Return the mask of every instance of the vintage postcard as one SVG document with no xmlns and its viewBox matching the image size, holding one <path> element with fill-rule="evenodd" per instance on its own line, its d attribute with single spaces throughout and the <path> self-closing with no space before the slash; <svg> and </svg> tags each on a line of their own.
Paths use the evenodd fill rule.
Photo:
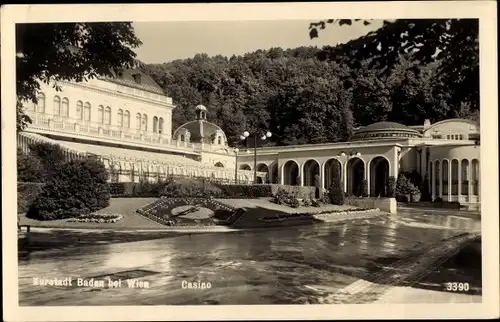
<svg viewBox="0 0 500 322">
<path fill-rule="evenodd" d="M 492 1 L 403 2 L 132 5 L 52 5 L 2 6 L 1 13 L 2 129 L 2 188 L 4 321 L 292 319 L 465 318 L 493 318 L 499 315 L 498 126 L 496 3 Z"/>
</svg>

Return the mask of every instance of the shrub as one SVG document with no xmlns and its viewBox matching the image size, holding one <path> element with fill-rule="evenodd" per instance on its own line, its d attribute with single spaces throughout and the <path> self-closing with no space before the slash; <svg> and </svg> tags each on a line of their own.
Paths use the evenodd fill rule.
<svg viewBox="0 0 500 322">
<path fill-rule="evenodd" d="M 329 189 L 329 200 L 331 204 L 338 205 L 343 205 L 345 202 L 345 195 L 342 188 L 342 184 L 339 176 L 335 174 Z"/>
<path fill-rule="evenodd" d="M 367 180 L 362 180 L 361 183 L 360 192 L 361 190 L 361 196 L 364 197 L 368 197 L 368 185 Z"/>
<path fill-rule="evenodd" d="M 88 158 L 83 160 L 74 160 L 61 164 L 58 172 L 54 174 L 50 181 L 44 186 L 42 191 L 33 203 L 28 212 L 27 216 L 31 218 L 42 220 L 47 220 L 67 218 L 96 211 L 109 205 L 110 194 L 109 187 L 106 183 L 108 178 L 108 173 L 102 163 L 95 159 Z"/>
<path fill-rule="evenodd" d="M 290 207 L 295 208 L 296 208 L 300 207 L 300 203 L 298 199 L 295 195 L 293 195 L 290 202 Z"/>
<path fill-rule="evenodd" d="M 311 200 L 312 199 L 304 199 L 303 204 L 304 207 L 310 207 L 312 203 Z"/>
<path fill-rule="evenodd" d="M 62 148 L 58 145 L 45 142 L 37 142 L 28 145 L 29 151 L 30 151 L 28 155 L 31 156 L 39 161 L 41 166 L 40 169 L 41 173 L 40 174 L 45 183 L 48 181 L 59 171 L 60 166 L 65 162 L 65 157 Z"/>
<path fill-rule="evenodd" d="M 43 183 L 17 183 L 17 210 L 18 214 L 28 212 L 32 204 L 43 190 Z"/>
<path fill-rule="evenodd" d="M 31 182 L 38 183 L 43 182 L 42 167 L 40 160 L 32 155 L 24 153 L 21 149 L 17 148 L 17 182 Z"/>
<path fill-rule="evenodd" d="M 387 196 L 390 198 L 394 198 L 396 194 L 396 181 L 394 176 L 389 176 L 387 183 Z"/>
<path fill-rule="evenodd" d="M 298 176 L 296 178 L 296 185 L 300 186 L 301 184 L 301 178 L 302 177 Z"/>
<path fill-rule="evenodd" d="M 314 207 L 320 207 L 321 205 L 319 201 L 314 199 L 313 199 L 311 203 L 311 206 Z"/>
</svg>

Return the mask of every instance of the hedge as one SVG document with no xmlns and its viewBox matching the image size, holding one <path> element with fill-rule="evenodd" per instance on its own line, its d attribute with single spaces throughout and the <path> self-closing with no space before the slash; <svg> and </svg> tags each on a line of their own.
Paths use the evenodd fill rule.
<svg viewBox="0 0 500 322">
<path fill-rule="evenodd" d="M 250 198 L 271 197 L 275 195 L 280 188 L 295 194 L 298 199 L 308 199 L 314 196 L 315 187 L 286 186 L 275 184 L 259 184 L 255 185 L 227 184 L 214 183 L 209 180 L 205 180 L 184 178 L 172 178 L 164 182 L 155 183 L 149 182 L 136 183 L 132 182 L 110 183 L 109 184 L 112 197 L 158 197 L 162 196 L 173 197 L 202 197 L 211 196 L 217 198 Z"/>
<path fill-rule="evenodd" d="M 17 184 L 17 213 L 22 214 L 28 212 L 29 209 L 34 201 L 43 190 L 44 183 L 29 183 L 21 182 Z"/>
</svg>

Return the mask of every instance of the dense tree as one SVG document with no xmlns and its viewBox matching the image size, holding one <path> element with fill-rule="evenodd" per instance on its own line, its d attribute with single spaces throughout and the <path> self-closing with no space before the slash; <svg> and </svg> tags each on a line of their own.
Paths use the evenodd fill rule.
<svg viewBox="0 0 500 322">
<path fill-rule="evenodd" d="M 141 44 L 140 40 L 136 37 L 131 23 L 101 22 L 99 23 L 42 23 L 16 24 L 16 87 L 18 101 L 29 100 L 36 102 L 41 82 L 48 84 L 55 84 L 56 89 L 60 88 L 57 82 L 62 81 L 81 81 L 101 75 L 111 76 L 122 68 L 135 66 L 136 55 L 133 50 Z M 17 111 L 17 129 L 21 130 L 32 121 L 24 113 L 18 102 Z"/>
<path fill-rule="evenodd" d="M 227 57 L 198 54 L 192 58 L 154 65 L 143 65 L 143 70 L 154 78 L 175 101 L 176 107 L 173 116 L 173 128 L 194 119 L 194 107 L 201 103 L 208 107 L 210 121 L 220 125 L 227 134 L 230 144 L 241 143 L 239 137 L 244 130 L 253 129 L 269 130 L 275 134 L 270 139 L 259 143 L 281 145 L 305 143 L 336 142 L 350 139 L 356 126 L 364 126 L 377 121 L 388 120 L 412 125 L 421 124 L 428 118 L 433 122 L 452 117 L 478 118 L 478 82 L 474 81 L 477 70 L 477 20 L 404 20 L 386 21 L 381 28 L 357 39 L 334 47 L 300 47 L 292 49 L 273 48 L 251 52 L 244 55 Z M 356 22 L 351 20 L 330 20 L 311 24 L 311 36 L 318 36 L 318 31 L 333 22 L 344 26 Z"/>
<path fill-rule="evenodd" d="M 370 60 L 370 65 L 383 73 L 391 73 L 393 66 L 398 64 L 404 55 L 411 54 L 413 60 L 420 64 L 411 67 L 418 73 L 420 68 L 437 61 L 438 66 L 434 77 L 441 87 L 440 91 L 447 91 L 449 95 L 449 102 L 453 105 L 458 106 L 463 102 L 467 103 L 471 111 L 479 110 L 479 19 L 399 19 L 399 20 L 385 21 L 382 27 L 361 37 L 334 47 L 327 47 L 317 56 L 322 59 L 347 62 L 350 66 L 357 66 L 365 60 Z M 311 23 L 309 27 L 310 38 L 318 37 L 320 30 L 326 28 L 327 24 L 350 25 L 360 21 L 330 19 Z M 364 25 L 371 22 L 363 19 Z"/>
</svg>

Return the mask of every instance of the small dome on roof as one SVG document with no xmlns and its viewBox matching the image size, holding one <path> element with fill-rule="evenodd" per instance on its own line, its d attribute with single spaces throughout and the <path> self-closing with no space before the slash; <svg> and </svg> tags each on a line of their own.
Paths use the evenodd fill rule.
<svg viewBox="0 0 500 322">
<path fill-rule="evenodd" d="M 195 109 L 196 120 L 182 124 L 179 128 L 175 130 L 173 137 L 177 140 L 181 140 L 182 141 L 186 139 L 186 134 L 190 135 L 189 136 L 189 141 L 199 143 L 203 142 L 206 143 L 214 143 L 219 145 L 223 145 L 227 144 L 227 139 L 225 134 L 219 126 L 206 120 L 207 116 L 207 108 L 200 104 Z"/>
<path fill-rule="evenodd" d="M 378 122 L 361 128 L 356 131 L 352 139 L 355 140 L 365 139 L 384 138 L 394 138 L 398 137 L 411 138 L 415 138 L 422 137 L 422 134 L 416 130 L 409 127 L 405 125 L 399 123 L 386 121 Z"/>
</svg>

